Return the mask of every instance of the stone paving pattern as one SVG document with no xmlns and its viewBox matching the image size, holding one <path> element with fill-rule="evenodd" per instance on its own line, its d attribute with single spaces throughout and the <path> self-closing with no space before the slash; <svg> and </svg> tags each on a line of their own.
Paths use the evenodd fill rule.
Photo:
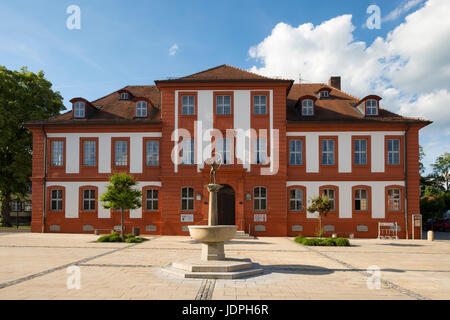
<svg viewBox="0 0 450 320">
<path fill-rule="evenodd" d="M 0 238 L 0 299 L 189 299 L 251 300 L 266 299 L 298 300 L 315 299 L 450 299 L 450 241 L 398 240 L 351 239 L 352 247 L 305 247 L 294 242 L 289 238 L 236 239 L 225 244 L 227 257 L 238 258 L 249 258 L 265 270 L 264 274 L 237 280 L 215 280 L 181 279 L 160 270 L 173 261 L 199 257 L 201 252 L 201 245 L 188 237 L 174 236 L 148 236 L 149 241 L 140 244 L 96 243 L 98 236 L 70 234 L 8 233 L 1 233 Z M 67 289 L 66 282 L 70 275 L 66 271 L 67 266 L 78 262 L 81 272 L 81 289 Z M 381 269 L 382 288 L 373 290 L 368 290 L 366 268 L 374 265 Z"/>
</svg>

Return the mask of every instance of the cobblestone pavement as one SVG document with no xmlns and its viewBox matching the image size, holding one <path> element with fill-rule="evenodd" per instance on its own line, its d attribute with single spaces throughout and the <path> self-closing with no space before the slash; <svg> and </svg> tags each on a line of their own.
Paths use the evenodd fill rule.
<svg viewBox="0 0 450 320">
<path fill-rule="evenodd" d="M 377 240 L 353 239 L 351 247 L 305 247 L 294 242 L 289 238 L 236 239 L 227 243 L 225 247 L 228 258 L 249 258 L 264 269 L 264 274 L 237 280 L 206 280 L 182 279 L 162 272 L 161 268 L 176 260 L 198 257 L 202 246 L 188 237 L 166 236 L 148 237 L 149 241 L 140 244 L 96 243 L 97 236 L 91 235 L 22 233 L 3 233 L 0 239 L 0 299 L 181 299 L 198 300 L 221 299 L 225 300 L 248 299 L 413 299 L 450 299 L 450 241 L 402 240 Z M 67 283 L 72 274 L 66 269 L 74 264 L 80 267 L 81 289 L 67 289 Z M 377 289 L 376 274 L 366 269 L 379 270 L 380 281 Z"/>
</svg>

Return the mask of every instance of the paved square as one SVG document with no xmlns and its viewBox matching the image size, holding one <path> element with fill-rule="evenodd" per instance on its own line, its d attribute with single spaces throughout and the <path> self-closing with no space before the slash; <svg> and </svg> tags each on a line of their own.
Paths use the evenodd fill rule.
<svg viewBox="0 0 450 320">
<path fill-rule="evenodd" d="M 66 234 L 0 233 L 0 299 L 223 299 L 227 300 L 246 299 L 450 299 L 450 241 L 402 240 L 373 240 L 353 239 L 351 247 L 305 247 L 294 242 L 289 238 L 236 239 L 225 244 L 225 249 L 228 257 L 239 258 L 249 258 L 264 269 L 264 274 L 239 280 L 190 280 L 177 278 L 162 272 L 161 268 L 176 260 L 199 257 L 202 245 L 193 241 L 188 237 L 164 236 L 148 237 L 149 241 L 140 244 L 96 243 L 98 236 L 90 235 Z M 81 274 L 81 289 L 67 289 L 67 280 L 70 275 L 66 268 L 72 265 L 79 265 Z M 367 282 L 369 275 L 366 271 L 370 265 L 380 268 L 381 284 L 380 289 L 368 289 Z"/>
</svg>

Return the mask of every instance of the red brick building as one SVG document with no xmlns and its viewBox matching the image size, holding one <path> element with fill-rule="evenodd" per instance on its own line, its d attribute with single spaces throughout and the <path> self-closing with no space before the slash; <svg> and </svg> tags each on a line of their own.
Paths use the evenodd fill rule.
<svg viewBox="0 0 450 320">
<path fill-rule="evenodd" d="M 154 86 L 128 86 L 95 101 L 88 101 L 81 97 L 72 99 L 73 110 L 50 119 L 28 123 L 27 127 L 33 134 L 33 185 L 32 232 L 92 233 L 94 229 L 110 229 L 120 224 L 120 212 L 104 209 L 98 200 L 112 172 L 124 171 L 136 176 L 143 193 L 142 208 L 126 213 L 126 232 L 138 226 L 143 234 L 188 235 L 187 225 L 206 223 L 208 212 L 208 195 L 205 186 L 209 181 L 209 168 L 203 161 L 219 152 L 224 162 L 217 174 L 217 182 L 226 186 L 219 193 L 219 223 L 236 224 L 239 229 L 258 236 L 291 236 L 301 234 L 312 237 L 317 228 L 317 218 L 306 210 L 312 197 L 325 193 L 332 201 L 333 209 L 324 220 L 326 234 L 336 233 L 341 236 L 377 237 L 378 222 L 398 222 L 400 238 L 412 233 L 412 214 L 419 214 L 419 130 L 431 122 L 396 115 L 380 106 L 381 97 L 369 94 L 360 100 L 342 91 L 339 77 L 332 77 L 327 84 L 294 84 L 292 80 L 268 78 L 226 65 L 222 65 L 187 77 L 156 81 Z"/>
</svg>

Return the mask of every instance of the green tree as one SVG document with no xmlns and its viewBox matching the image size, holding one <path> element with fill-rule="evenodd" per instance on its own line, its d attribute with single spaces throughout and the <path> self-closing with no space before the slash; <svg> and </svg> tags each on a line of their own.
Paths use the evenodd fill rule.
<svg viewBox="0 0 450 320">
<path fill-rule="evenodd" d="M 21 198 L 26 194 L 32 167 L 32 135 L 24 126 L 24 122 L 43 119 L 58 115 L 60 111 L 65 110 L 60 93 L 52 90 L 52 84 L 44 78 L 44 72 L 40 71 L 36 74 L 28 71 L 24 66 L 20 71 L 8 70 L 5 66 L 0 66 L 0 195 L 2 219 L 2 225 L 11 226 L 10 219 L 10 202 L 12 194 Z"/>
<path fill-rule="evenodd" d="M 423 163 L 423 158 L 424 160 L 425 154 L 423 148 L 420 144 L 419 147 L 419 171 L 422 175 L 425 171 L 425 167 Z"/>
<path fill-rule="evenodd" d="M 425 188 L 423 195 L 426 197 L 435 197 L 439 195 L 439 190 L 435 187 L 431 185 L 426 185 Z"/>
<path fill-rule="evenodd" d="M 434 173 L 443 177 L 445 182 L 446 188 L 446 190 L 449 190 L 450 174 L 450 153 L 447 152 L 437 158 L 435 162 L 432 166 Z"/>
<path fill-rule="evenodd" d="M 318 214 L 319 228 L 318 235 L 320 239 L 322 237 L 324 232 L 322 226 L 322 218 L 325 217 L 330 210 L 331 209 L 331 205 L 329 201 L 328 197 L 324 196 L 325 195 L 321 195 L 311 199 L 312 203 L 307 209 L 308 212 L 313 213 L 317 212 Z"/>
<path fill-rule="evenodd" d="M 125 173 L 118 173 L 111 175 L 106 192 L 101 195 L 100 199 L 103 203 L 103 207 L 106 209 L 120 209 L 121 213 L 121 233 L 122 241 L 124 241 L 125 226 L 124 225 L 124 211 L 129 210 L 136 209 L 141 207 L 141 202 L 142 192 L 132 187 L 137 186 L 137 182 L 134 177 Z"/>
</svg>

